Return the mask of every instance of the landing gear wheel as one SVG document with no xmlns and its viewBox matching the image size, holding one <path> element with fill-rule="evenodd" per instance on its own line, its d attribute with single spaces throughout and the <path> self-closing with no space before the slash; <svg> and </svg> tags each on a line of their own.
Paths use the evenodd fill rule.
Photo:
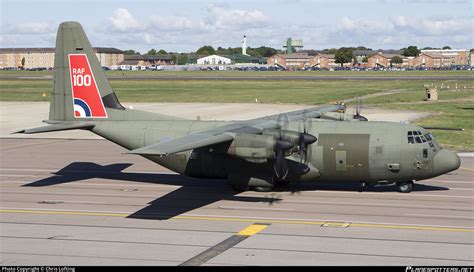
<svg viewBox="0 0 474 272">
<path fill-rule="evenodd" d="M 408 193 L 412 191 L 414 186 L 414 185 L 413 181 L 407 181 L 405 182 L 397 182 L 396 184 L 398 193 L 399 192 L 404 193 Z"/>
<path fill-rule="evenodd" d="M 246 185 L 231 185 L 232 189 L 237 192 L 243 192 L 248 190 L 250 188 Z"/>
<path fill-rule="evenodd" d="M 258 186 L 254 187 L 254 190 L 257 192 L 269 192 L 273 189 L 270 187 L 265 187 Z"/>
</svg>

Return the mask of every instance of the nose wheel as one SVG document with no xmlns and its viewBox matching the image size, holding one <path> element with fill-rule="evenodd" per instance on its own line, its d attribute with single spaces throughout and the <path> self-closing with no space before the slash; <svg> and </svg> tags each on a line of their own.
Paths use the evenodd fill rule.
<svg viewBox="0 0 474 272">
<path fill-rule="evenodd" d="M 408 193 L 412 191 L 414 187 L 414 185 L 413 181 L 404 181 L 402 182 L 397 182 L 396 184 L 398 193 L 399 192 L 404 193 Z"/>
</svg>

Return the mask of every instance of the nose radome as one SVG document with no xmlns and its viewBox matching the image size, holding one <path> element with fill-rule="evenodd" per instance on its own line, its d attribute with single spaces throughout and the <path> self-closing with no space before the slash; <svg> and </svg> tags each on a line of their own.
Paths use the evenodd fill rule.
<svg viewBox="0 0 474 272">
<path fill-rule="evenodd" d="M 433 160 L 433 164 L 434 172 L 439 175 L 453 171 L 459 168 L 461 163 L 459 156 L 455 153 L 444 149 L 441 149 L 435 156 Z"/>
</svg>

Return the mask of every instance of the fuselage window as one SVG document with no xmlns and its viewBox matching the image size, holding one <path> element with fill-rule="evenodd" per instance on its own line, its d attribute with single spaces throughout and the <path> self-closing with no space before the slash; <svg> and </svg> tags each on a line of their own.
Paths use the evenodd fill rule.
<svg viewBox="0 0 474 272">
<path fill-rule="evenodd" d="M 430 134 L 426 134 L 425 137 L 428 141 L 431 141 L 433 139 Z"/>
<path fill-rule="evenodd" d="M 416 143 L 422 143 L 422 139 L 421 141 L 420 137 L 417 136 L 415 137 Z"/>
<path fill-rule="evenodd" d="M 412 135 L 412 131 L 408 131 L 408 136 Z"/>
<path fill-rule="evenodd" d="M 428 149 L 423 149 L 423 158 L 428 158 Z"/>
<path fill-rule="evenodd" d="M 410 144 L 414 144 L 414 140 L 413 136 L 408 136 L 408 143 Z"/>
<path fill-rule="evenodd" d="M 424 136 L 422 134 L 420 137 L 423 143 L 427 142 Z"/>
</svg>

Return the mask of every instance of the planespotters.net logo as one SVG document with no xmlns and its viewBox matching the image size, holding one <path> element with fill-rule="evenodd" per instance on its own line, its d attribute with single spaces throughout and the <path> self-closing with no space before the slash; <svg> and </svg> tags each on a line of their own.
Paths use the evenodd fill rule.
<svg viewBox="0 0 474 272">
<path fill-rule="evenodd" d="M 405 270 L 405 272 L 474 272 L 474 268 L 472 267 L 415 267 L 407 266 Z"/>
</svg>

